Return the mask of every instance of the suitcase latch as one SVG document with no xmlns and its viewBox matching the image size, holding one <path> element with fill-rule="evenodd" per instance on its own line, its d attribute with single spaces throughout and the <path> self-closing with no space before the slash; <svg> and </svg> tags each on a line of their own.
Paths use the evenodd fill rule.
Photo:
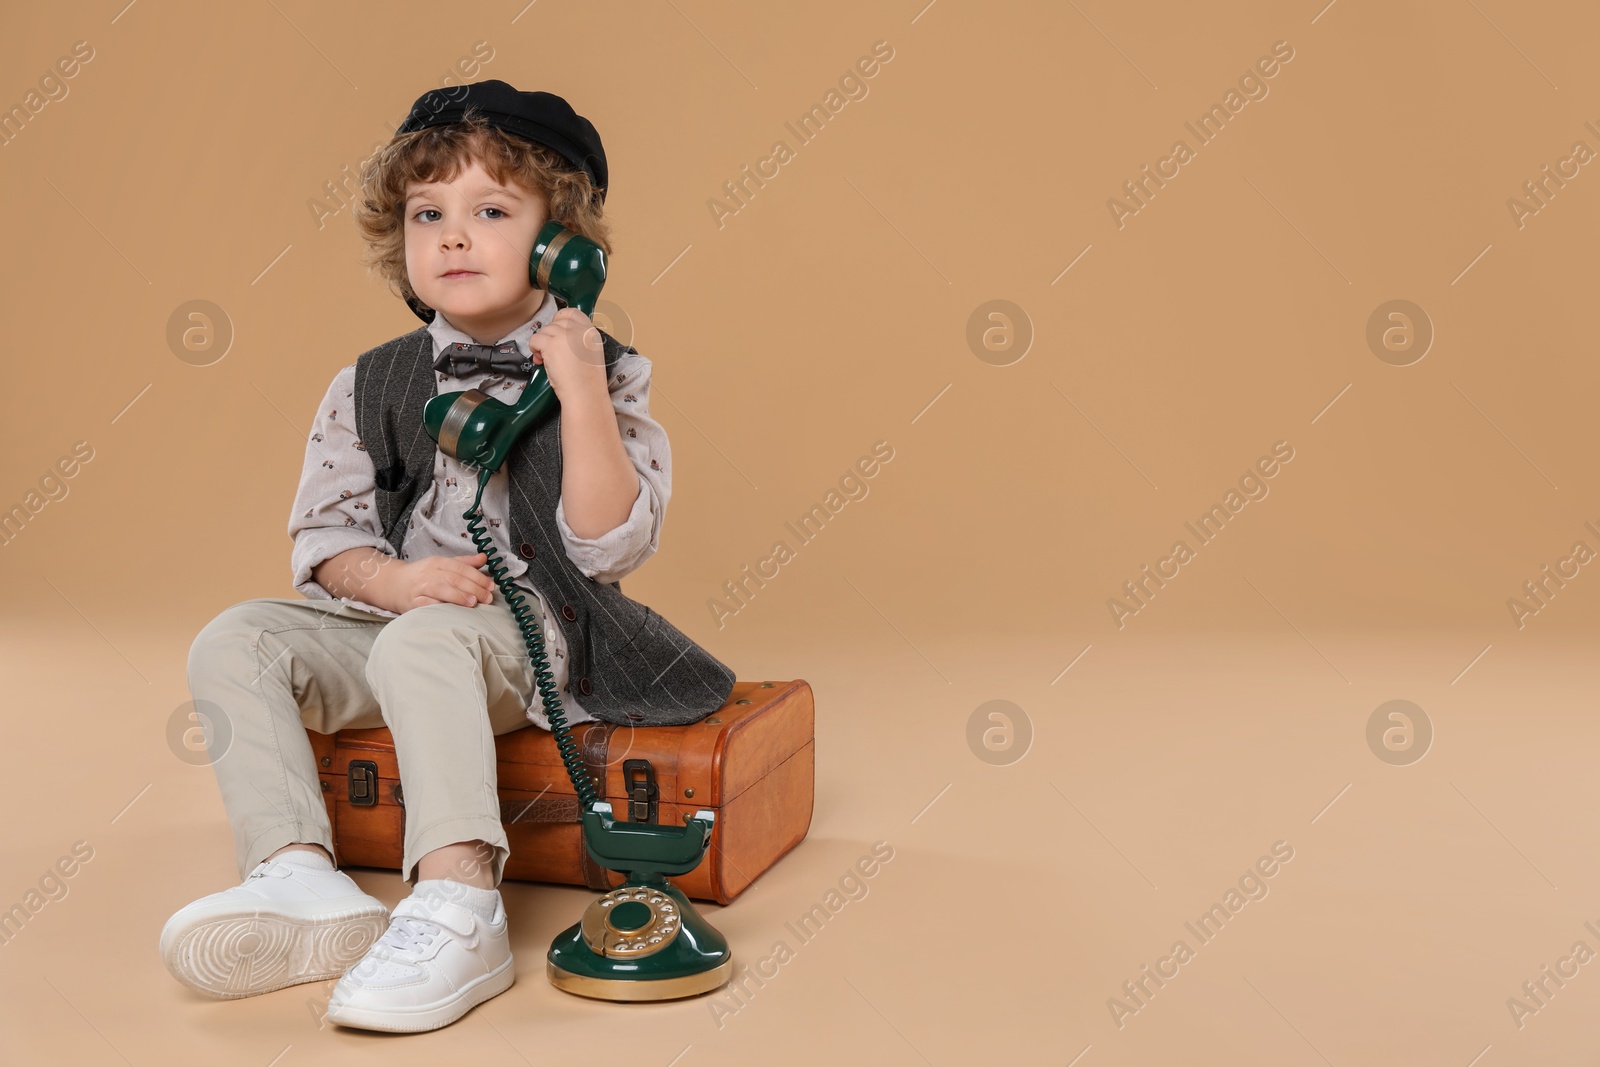
<svg viewBox="0 0 1600 1067">
<path fill-rule="evenodd" d="M 354 806 L 374 806 L 378 803 L 377 766 L 374 761 L 362 760 L 351 760 L 348 771 L 349 783 L 348 793 L 350 803 Z"/>
<path fill-rule="evenodd" d="M 653 823 L 657 821 L 658 788 L 650 761 L 645 759 L 625 759 L 623 765 L 624 782 L 628 797 L 629 821 L 643 823 Z"/>
</svg>

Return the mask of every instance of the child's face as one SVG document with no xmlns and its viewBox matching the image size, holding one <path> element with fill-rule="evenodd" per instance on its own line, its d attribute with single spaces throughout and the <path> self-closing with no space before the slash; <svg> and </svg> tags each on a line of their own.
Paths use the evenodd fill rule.
<svg viewBox="0 0 1600 1067">
<path fill-rule="evenodd" d="M 462 167 L 452 182 L 408 183 L 404 228 L 407 269 L 410 283 L 424 303 L 445 315 L 451 323 L 470 333 L 508 330 L 535 313 L 545 295 L 530 285 L 528 264 L 535 237 L 548 218 L 543 196 L 520 186 L 499 187 L 475 158 Z"/>
</svg>

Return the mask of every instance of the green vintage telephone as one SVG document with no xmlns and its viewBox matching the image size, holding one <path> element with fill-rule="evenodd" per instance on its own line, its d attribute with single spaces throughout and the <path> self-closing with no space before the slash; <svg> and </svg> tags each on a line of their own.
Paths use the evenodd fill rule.
<svg viewBox="0 0 1600 1067">
<path fill-rule="evenodd" d="M 610 804 L 599 796 L 568 728 L 544 647 L 543 634 L 484 527 L 480 501 L 490 476 L 501 466 L 518 438 L 558 411 L 558 400 L 542 364 L 536 364 L 516 404 L 506 404 L 476 389 L 436 395 L 424 405 L 424 425 L 444 453 L 480 469 L 476 496 L 465 514 L 468 531 L 521 629 L 556 743 L 579 800 L 585 848 L 600 866 L 627 874 L 626 882 L 592 902 L 580 921 L 555 938 L 547 957 L 547 976 L 558 988 L 585 996 L 618 1001 L 652 1001 L 692 995 L 719 988 L 732 976 L 732 957 L 725 939 L 665 877 L 690 872 L 700 864 L 709 845 L 716 812 L 701 808 L 680 827 L 616 821 Z M 530 255 L 529 280 L 533 288 L 549 290 L 563 306 L 574 306 L 591 316 L 606 275 L 605 253 L 597 244 L 551 220 L 540 230 Z"/>
</svg>

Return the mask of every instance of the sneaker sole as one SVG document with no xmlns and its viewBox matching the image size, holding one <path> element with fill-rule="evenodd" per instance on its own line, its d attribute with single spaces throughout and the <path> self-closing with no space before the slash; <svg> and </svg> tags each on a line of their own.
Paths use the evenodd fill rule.
<svg viewBox="0 0 1600 1067">
<path fill-rule="evenodd" d="M 508 957 L 501 966 L 462 988 L 450 997 L 432 1004 L 413 1007 L 390 1009 L 360 1008 L 329 1001 L 326 1020 L 344 1026 L 372 1030 L 409 1033 L 436 1029 L 457 1021 L 474 1007 L 500 994 L 514 984 L 515 976 L 512 957 Z"/>
<path fill-rule="evenodd" d="M 375 903 L 323 914 L 297 914 L 293 904 L 248 907 L 239 905 L 172 918 L 161 935 L 161 955 L 169 971 L 184 985 L 209 996 L 228 999 L 257 995 L 293 985 L 341 977 L 388 928 L 388 908 Z M 307 909 L 326 907 L 312 903 Z"/>
</svg>

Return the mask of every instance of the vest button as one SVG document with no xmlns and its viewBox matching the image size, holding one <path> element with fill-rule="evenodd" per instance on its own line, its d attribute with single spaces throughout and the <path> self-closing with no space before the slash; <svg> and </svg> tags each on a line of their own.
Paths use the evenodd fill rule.
<svg viewBox="0 0 1600 1067">
<path fill-rule="evenodd" d="M 589 678 L 586 676 L 580 678 L 578 686 L 580 694 L 587 696 L 592 693 L 592 685 Z"/>
<path fill-rule="evenodd" d="M 519 547 L 518 552 L 524 559 L 533 559 L 536 553 L 535 546 L 528 542 L 523 542 Z"/>
<path fill-rule="evenodd" d="M 575 611 L 571 605 L 562 605 L 560 610 L 562 617 L 568 621 L 575 621 L 577 616 Z"/>
</svg>

